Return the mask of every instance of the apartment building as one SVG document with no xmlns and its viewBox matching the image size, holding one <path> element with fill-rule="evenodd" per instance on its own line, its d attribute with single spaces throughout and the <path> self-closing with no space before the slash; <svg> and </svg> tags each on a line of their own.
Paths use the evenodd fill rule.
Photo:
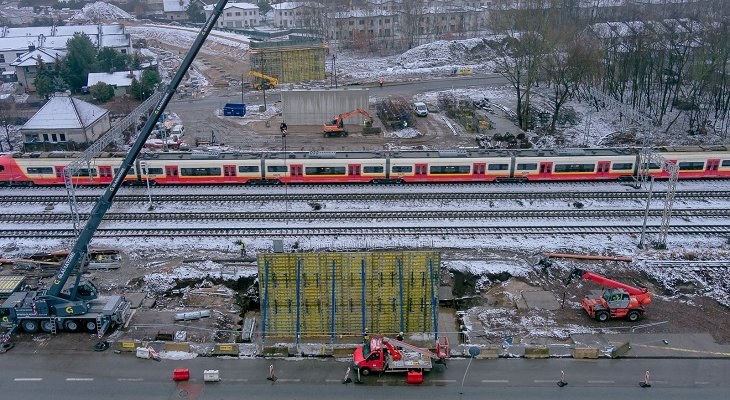
<svg viewBox="0 0 730 400">
<path fill-rule="evenodd" d="M 239 28 L 251 29 L 259 25 L 260 18 L 258 5 L 249 3 L 239 2 L 237 3 L 229 3 L 225 6 L 223 11 L 217 22 L 217 26 L 221 28 L 228 28 L 232 29 Z M 204 7 L 204 9 L 207 19 L 211 14 L 216 4 L 212 4 Z"/>
</svg>

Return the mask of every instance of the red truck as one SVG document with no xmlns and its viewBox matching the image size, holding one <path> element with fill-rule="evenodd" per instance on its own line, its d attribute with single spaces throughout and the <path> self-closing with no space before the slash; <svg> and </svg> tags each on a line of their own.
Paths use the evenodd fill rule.
<svg viewBox="0 0 730 400">
<path fill-rule="evenodd" d="M 354 367 L 363 375 L 368 375 L 372 372 L 409 372 L 409 380 L 411 372 L 419 375 L 423 372 L 429 371 L 433 368 L 432 360 L 442 361 L 449 357 L 449 346 L 448 339 L 444 336 L 438 340 L 436 353 L 398 340 L 382 336 L 373 336 L 369 341 L 356 349 L 354 353 Z"/>
</svg>

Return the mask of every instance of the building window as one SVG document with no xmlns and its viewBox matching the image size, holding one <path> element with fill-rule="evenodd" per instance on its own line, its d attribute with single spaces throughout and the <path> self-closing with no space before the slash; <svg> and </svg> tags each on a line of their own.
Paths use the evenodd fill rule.
<svg viewBox="0 0 730 400">
<path fill-rule="evenodd" d="M 235 15 L 236 16 L 241 16 L 241 13 L 240 12 L 236 12 Z"/>
<path fill-rule="evenodd" d="M 65 134 L 61 133 L 63 134 L 59 134 L 60 138 L 61 143 L 62 142 L 65 142 L 66 141 L 66 137 Z"/>
<path fill-rule="evenodd" d="M 57 141 L 57 136 L 54 132 L 54 134 L 52 134 L 52 140 L 53 142 L 57 142 L 58 140 Z"/>
<path fill-rule="evenodd" d="M 24 54 L 25 53 L 16 53 L 16 58 L 18 58 Z"/>
<path fill-rule="evenodd" d="M 389 24 L 390 23 L 390 19 L 385 19 L 385 24 Z"/>
<path fill-rule="evenodd" d="M 5 63 L 5 58 L 4 54 L 0 54 L 0 63 Z"/>
<path fill-rule="evenodd" d="M 354 25 L 354 21 L 350 20 L 349 23 L 350 26 Z"/>
</svg>

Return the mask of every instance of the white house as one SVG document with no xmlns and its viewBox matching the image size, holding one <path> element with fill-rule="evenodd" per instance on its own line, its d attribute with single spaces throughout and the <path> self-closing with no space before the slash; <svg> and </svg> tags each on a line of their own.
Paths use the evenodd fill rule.
<svg viewBox="0 0 730 400">
<path fill-rule="evenodd" d="M 274 14 L 273 19 L 274 26 L 278 28 L 310 28 L 318 24 L 323 12 L 323 8 L 322 4 L 314 2 L 285 2 L 272 5 Z"/>
<path fill-rule="evenodd" d="M 37 49 L 32 48 L 9 64 L 13 67 L 19 83 L 27 92 L 34 92 L 35 88 L 34 83 L 40 63 L 53 67 L 56 62 L 62 60 L 66 54 L 67 51 L 41 48 Z"/>
<path fill-rule="evenodd" d="M 242 3 L 228 3 L 225 7 L 217 22 L 217 26 L 223 28 L 252 28 L 259 25 L 259 9 L 257 5 L 249 3 Z M 214 4 L 203 7 L 207 18 L 212 14 L 215 4 Z"/>
<path fill-rule="evenodd" d="M 174 21 L 184 21 L 188 20 L 187 9 L 190 3 L 190 0 L 163 0 L 163 11 L 165 18 Z"/>
<path fill-rule="evenodd" d="M 87 86 L 90 87 L 101 82 L 113 86 L 115 90 L 115 95 L 125 94 L 127 89 L 131 86 L 133 79 L 140 81 L 143 70 L 137 70 L 133 71 L 123 71 L 108 73 L 109 72 L 93 73 L 88 73 Z"/>
</svg>

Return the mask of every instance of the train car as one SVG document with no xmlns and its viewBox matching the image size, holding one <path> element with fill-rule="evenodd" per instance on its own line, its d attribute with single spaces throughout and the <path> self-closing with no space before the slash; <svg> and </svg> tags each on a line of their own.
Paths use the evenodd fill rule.
<svg viewBox="0 0 730 400">
<path fill-rule="evenodd" d="M 513 177 L 518 180 L 527 181 L 568 181 L 591 180 L 631 180 L 636 172 L 638 160 L 636 150 L 632 149 L 565 149 L 561 150 L 522 150 L 515 156 L 514 163 Z"/>
<path fill-rule="evenodd" d="M 63 173 L 65 168 L 77 157 L 79 153 L 65 152 L 51 152 L 49 153 L 22 153 L 4 154 L 0 156 L 0 183 L 11 186 L 54 185 L 64 185 Z M 74 183 L 82 185 L 105 185 L 109 183 L 121 163 L 123 154 L 109 153 L 102 153 L 99 158 L 94 158 L 88 165 L 76 171 L 72 179 Z M 137 180 L 133 173 L 128 176 L 127 180 Z"/>
<path fill-rule="evenodd" d="M 142 153 L 135 163 L 140 172 L 139 177 L 140 181 L 149 181 L 155 184 L 167 185 L 194 184 L 238 184 L 262 181 L 262 162 L 260 153 L 199 153 L 177 152 L 167 152 L 163 153 Z"/>
<path fill-rule="evenodd" d="M 511 158 L 507 152 L 480 150 L 473 151 L 463 150 L 445 150 L 440 151 L 415 151 L 395 152 L 389 156 L 389 179 L 398 182 L 487 182 L 501 180 L 510 178 Z"/>
<path fill-rule="evenodd" d="M 730 147 L 726 146 L 716 146 L 706 147 L 696 146 L 694 147 L 665 147 L 658 149 L 658 152 L 665 160 L 675 162 L 679 168 L 679 179 L 685 179 L 716 178 L 730 178 Z M 668 173 L 655 164 L 650 166 L 649 174 L 658 178 L 664 178 L 668 177 Z"/>
<path fill-rule="evenodd" d="M 265 170 L 264 177 L 265 181 L 274 181 L 284 183 L 359 183 L 380 182 L 386 180 L 386 158 L 381 152 L 342 152 L 316 151 L 314 152 L 280 152 L 267 154 L 264 160 Z"/>
</svg>

